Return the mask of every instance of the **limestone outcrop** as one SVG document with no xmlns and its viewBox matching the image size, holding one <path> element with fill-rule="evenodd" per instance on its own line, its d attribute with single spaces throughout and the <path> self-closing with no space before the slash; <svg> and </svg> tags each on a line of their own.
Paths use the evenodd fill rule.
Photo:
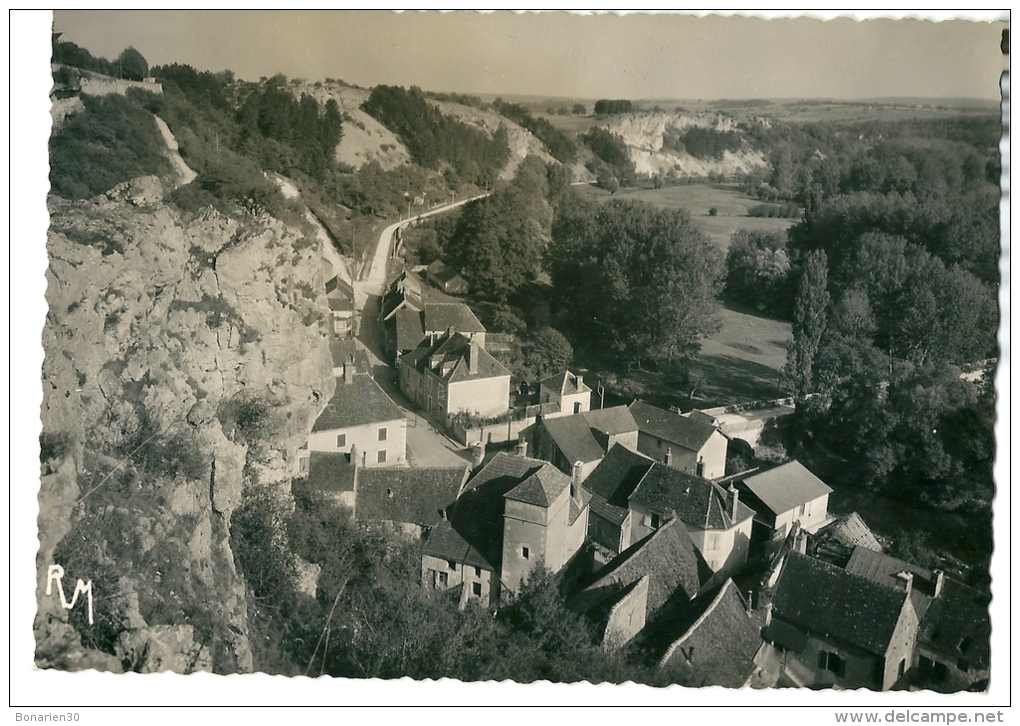
<svg viewBox="0 0 1020 726">
<path fill-rule="evenodd" d="M 187 220 L 164 202 L 160 181 L 152 177 L 131 180 L 96 198 L 78 203 L 50 198 L 48 314 L 42 336 L 44 349 L 38 572 L 37 663 L 40 667 L 235 672 L 252 670 L 252 654 L 247 638 L 246 592 L 230 547 L 230 520 L 246 482 L 286 483 L 297 451 L 334 388 L 327 339 L 327 307 L 317 240 L 270 217 L 238 220 L 209 209 Z M 70 611 L 46 588 L 48 568 L 55 563 L 65 569 L 64 589 L 69 599 L 77 579 L 93 583 L 94 623 L 88 624 L 83 595 Z"/>
</svg>

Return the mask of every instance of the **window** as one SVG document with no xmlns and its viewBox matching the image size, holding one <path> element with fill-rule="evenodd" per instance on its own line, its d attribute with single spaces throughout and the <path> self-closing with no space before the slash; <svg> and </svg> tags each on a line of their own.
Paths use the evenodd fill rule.
<svg viewBox="0 0 1020 726">
<path fill-rule="evenodd" d="M 384 426 L 378 430 L 378 441 L 387 441 L 387 430 Z"/>
<path fill-rule="evenodd" d="M 309 457 L 304 457 L 299 460 L 299 471 L 302 473 L 307 473 L 309 470 Z"/>
<path fill-rule="evenodd" d="M 474 596 L 480 597 L 482 593 L 482 587 L 480 582 L 476 582 L 472 584 L 472 591 Z"/>
<path fill-rule="evenodd" d="M 806 504 L 801 504 L 799 508 L 798 516 L 802 516 L 805 514 L 806 510 Z"/>
<path fill-rule="evenodd" d="M 699 460 L 696 465 L 696 475 L 700 477 L 704 475 L 704 460 Z"/>
<path fill-rule="evenodd" d="M 481 577 L 481 568 L 476 566 L 475 568 L 474 566 L 474 572 L 476 577 Z"/>
<path fill-rule="evenodd" d="M 377 453 L 377 463 L 385 463 L 387 459 L 387 454 L 386 450 L 379 450 Z"/>
<path fill-rule="evenodd" d="M 581 412 L 581 402 L 574 402 L 574 414 L 577 414 Z"/>
<path fill-rule="evenodd" d="M 437 572 L 437 578 L 438 584 L 442 585 L 446 585 L 448 582 L 448 573 L 444 572 Z"/>
<path fill-rule="evenodd" d="M 521 552 L 523 559 L 528 560 L 530 556 L 530 551 L 528 547 L 526 546 L 522 546 L 521 551 Z"/>
<path fill-rule="evenodd" d="M 824 651 L 820 651 L 818 659 L 818 665 L 821 670 L 825 670 L 831 672 L 837 676 L 843 676 L 845 673 L 846 661 L 836 653 Z"/>
<path fill-rule="evenodd" d="M 456 563 L 453 561 L 448 561 L 448 566 L 450 570 L 455 571 L 456 571 Z"/>
<path fill-rule="evenodd" d="M 342 449 L 346 447 L 346 434 L 338 434 L 336 438 L 336 446 L 338 449 Z"/>
<path fill-rule="evenodd" d="M 652 513 L 650 516 L 650 526 L 655 529 L 659 528 L 661 523 L 660 515 L 656 513 Z"/>
</svg>

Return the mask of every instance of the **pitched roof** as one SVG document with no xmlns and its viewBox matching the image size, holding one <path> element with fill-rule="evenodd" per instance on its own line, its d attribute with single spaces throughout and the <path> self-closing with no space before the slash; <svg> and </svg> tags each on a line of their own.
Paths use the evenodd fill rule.
<svg viewBox="0 0 1020 726">
<path fill-rule="evenodd" d="M 404 522 L 426 527 L 436 526 L 442 519 L 442 512 L 455 501 L 467 476 L 468 468 L 464 467 L 416 468 L 360 468 L 358 472 L 356 511 L 357 518 L 364 520 Z"/>
<path fill-rule="evenodd" d="M 463 280 L 462 276 L 453 268 L 447 265 L 440 260 L 434 260 L 427 268 L 428 275 L 443 283 L 449 282 L 459 278 Z"/>
<path fill-rule="evenodd" d="M 578 461 L 585 462 L 597 461 L 605 455 L 605 451 L 595 439 L 587 422 L 579 414 L 548 419 L 543 419 L 542 425 L 545 429 L 557 447 L 571 464 Z"/>
<path fill-rule="evenodd" d="M 341 296 L 353 299 L 354 295 L 354 289 L 352 285 L 338 276 L 335 275 L 326 282 L 325 287 L 327 295 Z"/>
<path fill-rule="evenodd" d="M 845 570 L 849 573 L 863 577 L 873 582 L 893 588 L 897 588 L 898 583 L 902 588 L 902 582 L 896 575 L 902 572 L 908 572 L 915 576 L 914 585 L 918 584 L 918 578 L 928 581 L 932 579 L 932 571 L 897 558 L 859 546 L 854 548 Z"/>
<path fill-rule="evenodd" d="M 682 522 L 673 520 L 625 550 L 597 573 L 599 577 L 574 598 L 572 606 L 582 611 L 587 610 L 608 596 L 644 577 L 649 576 L 647 604 L 649 614 L 654 613 L 670 599 L 675 596 L 685 601 L 694 598 L 712 575 L 711 570 L 694 544 Z"/>
<path fill-rule="evenodd" d="M 429 533 L 423 544 L 422 554 L 461 563 L 471 566 L 481 567 L 493 571 L 499 571 L 499 559 L 491 562 L 476 548 L 465 539 L 454 527 L 450 521 L 440 521 Z"/>
<path fill-rule="evenodd" d="M 395 325 L 396 351 L 408 351 L 413 349 L 425 338 L 425 334 L 422 322 L 421 312 L 410 308 L 402 308 L 397 311 L 394 317 Z"/>
<path fill-rule="evenodd" d="M 771 469 L 742 478 L 743 484 L 772 512 L 777 515 L 787 512 L 794 508 L 832 492 L 831 488 L 796 460 L 792 460 Z"/>
<path fill-rule="evenodd" d="M 860 546 L 880 553 L 883 548 L 867 525 L 856 511 L 842 517 L 816 533 L 817 538 L 832 538 L 845 546 L 851 547 Z"/>
<path fill-rule="evenodd" d="M 424 306 L 420 291 L 408 288 L 389 292 L 383 296 L 381 304 L 381 313 L 384 320 L 388 320 L 397 309 L 402 307 L 409 307 L 416 310 L 422 310 Z"/>
<path fill-rule="evenodd" d="M 591 392 L 592 389 L 582 382 L 584 381 L 568 370 L 565 370 L 545 379 L 540 382 L 540 388 L 545 387 L 556 391 L 561 395 L 571 395 L 586 392 Z"/>
<path fill-rule="evenodd" d="M 774 614 L 806 630 L 851 644 L 877 655 L 884 655 L 894 631 L 907 597 L 905 592 L 883 586 L 824 562 L 792 551 L 788 556 L 777 581 L 772 601 Z"/>
<path fill-rule="evenodd" d="M 718 591 L 706 593 L 691 604 L 682 618 L 660 626 L 665 632 L 680 633 L 670 644 L 660 662 L 678 676 L 682 682 L 738 688 L 746 684 L 755 667 L 753 659 L 762 642 L 757 620 L 748 615 L 746 605 L 733 581 L 728 578 Z"/>
<path fill-rule="evenodd" d="M 544 507 L 549 507 L 569 487 L 571 482 L 570 478 L 550 464 L 547 464 L 530 474 L 519 484 L 504 495 L 504 498 Z"/>
<path fill-rule="evenodd" d="M 401 357 L 405 362 L 420 371 L 428 369 L 448 382 L 456 382 L 510 376 L 510 371 L 482 347 L 475 345 L 477 360 L 477 373 L 470 373 L 467 357 L 472 343 L 468 338 L 457 332 L 452 335 L 444 335 L 431 344 L 427 339 L 423 340 L 412 350 Z"/>
<path fill-rule="evenodd" d="M 989 596 L 946 577 L 940 596 L 934 599 L 920 623 L 917 639 L 918 644 L 954 662 L 965 661 L 969 666 L 983 669 L 989 666 L 991 629 L 988 608 Z"/>
<path fill-rule="evenodd" d="M 436 303 L 430 302 L 425 304 L 424 313 L 424 327 L 427 332 L 442 332 L 451 328 L 459 332 L 469 333 L 478 332 L 486 332 L 485 328 L 467 305 L 463 303 Z"/>
<path fill-rule="evenodd" d="M 342 339 L 332 338 L 329 342 L 330 351 L 333 364 L 336 367 L 342 366 L 353 356 L 355 360 L 355 368 L 358 373 L 368 373 L 370 370 L 370 362 L 367 354 L 365 350 L 361 348 L 357 341 L 353 339 Z"/>
<path fill-rule="evenodd" d="M 654 461 L 652 466 L 639 483 L 631 496 L 630 501 L 656 511 L 673 514 L 688 524 L 704 529 L 726 530 L 754 516 L 754 512 L 738 499 L 735 517 L 729 505 L 730 494 L 716 483 Z"/>
<path fill-rule="evenodd" d="M 654 462 L 650 459 L 617 443 L 608 453 L 583 483 L 583 488 L 592 493 L 591 507 L 594 512 L 618 525 L 622 523 L 628 511 L 629 498 L 640 481 Z"/>
<path fill-rule="evenodd" d="M 614 435 L 638 431 L 638 427 L 633 416 L 626 406 L 617 406 L 609 408 L 593 410 L 576 414 L 584 419 L 591 428 L 608 435 Z"/>
<path fill-rule="evenodd" d="M 348 454 L 340 452 L 325 452 L 311 451 L 309 457 L 309 467 L 307 475 L 304 481 L 304 485 L 311 489 L 333 492 L 348 492 L 354 490 L 354 480 L 355 468 L 351 463 Z"/>
<path fill-rule="evenodd" d="M 341 297 L 328 297 L 327 300 L 328 305 L 331 311 L 341 312 L 354 310 L 354 302 L 351 298 Z"/>
<path fill-rule="evenodd" d="M 692 451 L 699 451 L 716 431 L 714 427 L 700 421 L 652 406 L 637 399 L 629 407 L 638 429 L 642 432 Z"/>
<path fill-rule="evenodd" d="M 532 475 L 546 467 L 565 477 L 546 462 L 499 452 L 465 484 L 463 493 L 449 510 L 449 522 L 462 539 L 478 552 L 480 557 L 491 564 L 490 569 L 498 570 L 502 556 L 504 496 Z"/>
<path fill-rule="evenodd" d="M 370 375 L 354 375 L 350 382 L 346 382 L 341 378 L 337 378 L 334 394 L 312 427 L 313 432 L 342 429 L 364 425 L 399 420 L 403 419 L 403 413 Z"/>
</svg>

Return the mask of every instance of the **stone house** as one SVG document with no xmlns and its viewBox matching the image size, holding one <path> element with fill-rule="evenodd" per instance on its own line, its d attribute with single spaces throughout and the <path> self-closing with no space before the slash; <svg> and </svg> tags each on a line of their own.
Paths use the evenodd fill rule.
<svg viewBox="0 0 1020 726">
<path fill-rule="evenodd" d="M 462 413 L 481 418 L 494 418 L 509 412 L 510 371 L 483 348 L 458 332 L 451 331 L 434 341 L 422 340 L 416 348 L 398 359 L 399 386 L 402 392 L 429 414 L 448 424 L 452 416 Z"/>
<path fill-rule="evenodd" d="M 539 404 L 545 406 L 555 406 L 555 412 L 545 414 L 545 418 L 582 413 L 590 410 L 590 400 L 592 389 L 585 384 L 582 376 L 573 374 L 569 370 L 565 370 L 539 382 Z"/>
<path fill-rule="evenodd" d="M 709 479 L 716 479 L 724 476 L 728 439 L 716 428 L 698 419 L 655 407 L 637 399 L 629 407 L 639 431 L 637 450 L 655 460 L 677 469 Z"/>
<path fill-rule="evenodd" d="M 362 460 L 357 464 L 370 467 L 406 463 L 406 421 L 402 412 L 370 375 L 356 372 L 356 364 L 352 361 L 344 365 L 344 374 L 337 378 L 333 396 L 314 424 L 307 441 L 298 454 L 298 474 L 308 473 L 311 452 L 328 452 L 337 453 L 350 452 L 355 446 Z"/>
<path fill-rule="evenodd" d="M 581 480 L 586 479 L 614 445 L 619 444 L 633 450 L 637 448 L 638 431 L 632 416 L 625 405 L 607 409 L 591 410 L 564 416 L 542 416 L 531 426 L 521 432 L 521 438 L 527 443 L 528 451 L 538 458 L 548 461 L 564 472 L 573 476 L 575 469 L 579 468 Z"/>
<path fill-rule="evenodd" d="M 426 269 L 426 278 L 429 283 L 445 293 L 451 295 L 466 295 L 469 290 L 469 284 L 457 271 L 440 260 L 434 260 Z"/>
<path fill-rule="evenodd" d="M 643 455 L 615 445 L 583 484 L 592 493 L 589 536 L 598 544 L 611 552 L 620 552 L 673 519 L 683 521 L 689 535 L 713 572 L 732 573 L 743 567 L 747 560 L 754 512 L 740 501 L 738 492 L 734 488 L 725 489 L 718 484 L 654 461 Z"/>
</svg>

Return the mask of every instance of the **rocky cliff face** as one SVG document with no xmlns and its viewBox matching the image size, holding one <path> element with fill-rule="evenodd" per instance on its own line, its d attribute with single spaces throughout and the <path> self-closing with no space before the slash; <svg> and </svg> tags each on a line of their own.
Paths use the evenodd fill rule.
<svg viewBox="0 0 1020 726">
<path fill-rule="evenodd" d="M 749 149 L 725 152 L 721 159 L 703 159 L 663 148 L 663 135 L 670 131 L 680 132 L 693 127 L 725 131 L 737 131 L 736 121 L 719 113 L 695 113 L 654 112 L 637 114 L 623 114 L 604 124 L 598 124 L 622 137 L 627 145 L 637 173 L 641 175 L 678 174 L 684 175 L 705 176 L 714 173 L 729 175 L 744 173 L 767 166 L 767 160 L 760 151 Z"/>
<path fill-rule="evenodd" d="M 241 222 L 210 211 L 188 221 L 164 204 L 159 180 L 141 177 L 84 203 L 50 198 L 48 316 L 44 330 L 42 472 L 39 518 L 37 660 L 39 667 L 232 672 L 252 670 L 243 581 L 235 569 L 229 536 L 230 519 L 247 482 L 284 482 L 290 474 L 294 455 L 334 387 L 325 328 L 327 309 L 317 242 L 271 218 Z M 48 568 L 56 563 L 66 571 L 62 586 L 69 601 L 77 578 L 93 583 L 93 624 L 89 624 L 84 595 L 71 611 L 62 606 L 54 585 L 46 596 Z"/>
</svg>

